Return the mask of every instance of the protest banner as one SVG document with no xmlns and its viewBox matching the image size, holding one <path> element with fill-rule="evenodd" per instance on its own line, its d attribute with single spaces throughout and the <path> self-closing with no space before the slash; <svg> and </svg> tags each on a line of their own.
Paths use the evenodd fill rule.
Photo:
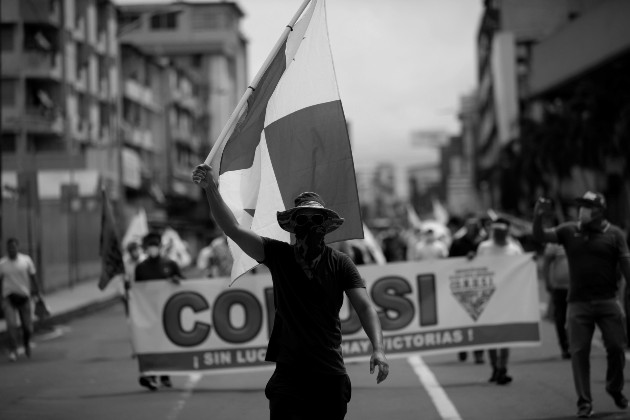
<svg viewBox="0 0 630 420">
<path fill-rule="evenodd" d="M 495 347 L 536 345 L 540 343 L 537 277 L 531 254 L 511 257 L 478 257 L 473 260 L 458 258 L 420 262 L 410 262 L 358 267 L 366 282 L 367 290 L 377 309 L 383 331 L 385 350 L 389 358 L 418 353 L 442 353 Z M 270 274 L 245 275 L 236 285 L 229 287 L 230 278 L 186 280 L 179 285 L 159 281 L 136 283 L 131 293 L 130 312 L 133 339 L 141 371 L 149 374 L 172 373 L 243 371 L 273 365 L 264 361 L 267 343 L 274 319 L 273 289 Z M 343 337 L 342 348 L 345 362 L 370 359 L 371 347 L 357 316 L 346 300 L 340 312 Z"/>
</svg>

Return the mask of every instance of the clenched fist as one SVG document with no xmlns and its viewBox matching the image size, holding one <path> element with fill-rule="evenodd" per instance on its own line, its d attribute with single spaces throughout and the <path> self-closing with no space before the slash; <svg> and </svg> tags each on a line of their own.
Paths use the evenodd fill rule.
<svg viewBox="0 0 630 420">
<path fill-rule="evenodd" d="M 193 182 L 203 188 L 208 188 L 210 182 L 214 182 L 211 174 L 212 168 L 208 165 L 204 163 L 196 166 L 192 174 L 192 178 Z"/>
</svg>

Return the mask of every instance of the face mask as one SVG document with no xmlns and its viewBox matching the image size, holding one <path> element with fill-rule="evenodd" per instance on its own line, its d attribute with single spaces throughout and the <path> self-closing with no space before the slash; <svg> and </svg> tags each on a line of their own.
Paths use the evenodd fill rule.
<svg viewBox="0 0 630 420">
<path fill-rule="evenodd" d="M 592 209 L 584 207 L 580 207 L 579 210 L 578 218 L 581 224 L 587 224 L 592 221 L 593 217 L 592 213 Z"/>
<path fill-rule="evenodd" d="M 160 248 L 157 246 L 149 246 L 147 249 L 147 255 L 152 258 L 158 257 L 160 254 Z"/>
</svg>

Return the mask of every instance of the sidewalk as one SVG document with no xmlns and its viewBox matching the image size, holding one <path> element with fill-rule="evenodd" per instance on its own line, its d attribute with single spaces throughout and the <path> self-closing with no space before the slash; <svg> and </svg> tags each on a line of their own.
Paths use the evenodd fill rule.
<svg viewBox="0 0 630 420">
<path fill-rule="evenodd" d="M 116 302 L 120 299 L 118 290 L 115 284 L 111 284 L 103 291 L 99 290 L 97 285 L 98 279 L 83 282 L 70 288 L 58 290 L 45 295 L 43 297 L 51 313 L 51 317 L 44 321 L 47 325 L 65 321 L 74 317 L 106 307 Z M 0 322 L 0 341 L 4 337 L 6 330 L 6 323 L 3 318 Z M 34 316 L 34 329 L 37 330 L 41 326 L 41 322 Z"/>
</svg>

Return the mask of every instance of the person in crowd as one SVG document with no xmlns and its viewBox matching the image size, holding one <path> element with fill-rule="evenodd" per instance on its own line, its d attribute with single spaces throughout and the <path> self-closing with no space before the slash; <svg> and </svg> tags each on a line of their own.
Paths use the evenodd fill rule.
<svg viewBox="0 0 630 420">
<path fill-rule="evenodd" d="M 415 244 L 412 249 L 409 256 L 409 260 L 414 261 L 446 258 L 448 255 L 448 249 L 445 243 L 437 238 L 433 229 L 429 228 L 422 232 L 420 241 Z"/>
<path fill-rule="evenodd" d="M 274 323 L 265 359 L 276 363 L 275 370 L 266 387 L 265 394 L 269 401 L 270 416 L 272 420 L 295 419 L 344 419 L 351 394 L 351 383 L 346 371 L 341 349 L 341 327 L 339 315 L 345 292 L 372 344 L 373 352 L 370 361 L 371 374 L 378 367 L 377 384 L 388 377 L 389 366 L 384 353 L 382 335 L 379 319 L 366 291 L 364 281 L 348 256 L 325 245 L 325 236 L 340 227 L 344 220 L 335 211 L 328 209 L 320 196 L 312 192 L 300 193 L 295 200 L 295 207 L 277 213 L 277 220 L 281 228 L 295 235 L 295 243 L 291 244 L 261 236 L 239 224 L 223 199 L 212 177 L 210 166 L 203 164 L 194 169 L 192 179 L 205 190 L 212 215 L 223 231 L 250 257 L 268 267 L 273 281 L 276 310 Z"/>
<path fill-rule="evenodd" d="M 7 249 L 7 256 L 0 259 L 0 285 L 2 300 L 2 307 L 6 321 L 9 355 L 9 360 L 13 362 L 17 360 L 18 340 L 18 314 L 20 320 L 24 353 L 29 358 L 31 354 L 31 338 L 33 331 L 32 310 L 31 297 L 41 300 L 40 290 L 36 276 L 36 268 L 30 256 L 19 252 L 19 241 L 15 238 L 9 238 L 6 243 Z"/>
<path fill-rule="evenodd" d="M 522 248 L 509 239 L 510 221 L 504 218 L 497 218 L 489 225 L 490 233 L 490 238 L 480 243 L 476 255 L 509 256 L 514 256 L 523 254 Z M 509 384 L 513 379 L 507 372 L 509 356 L 509 348 L 502 348 L 498 349 L 490 349 L 488 352 L 492 369 L 492 373 L 489 381 L 501 385 Z"/>
<path fill-rule="evenodd" d="M 454 238 L 449 249 L 449 257 L 464 257 L 471 258 L 474 256 L 479 245 L 483 239 L 481 233 L 481 224 L 478 218 L 471 217 L 466 220 L 462 234 L 458 235 L 454 235 Z M 475 364 L 484 364 L 484 350 L 475 350 L 473 353 Z M 468 352 L 459 352 L 458 357 L 461 362 L 466 361 L 468 356 Z"/>
<path fill-rule="evenodd" d="M 557 244 L 549 243 L 545 247 L 543 258 L 542 273 L 546 287 L 550 294 L 551 300 L 553 304 L 553 320 L 555 324 L 556 333 L 561 351 L 561 357 L 564 359 L 569 359 L 570 355 L 568 347 L 568 340 L 566 328 L 566 317 L 569 279 L 569 268 L 566 254 L 563 247 Z"/>
<path fill-rule="evenodd" d="M 578 207 L 578 220 L 567 222 L 555 227 L 544 229 L 542 220 L 545 214 L 551 212 L 550 200 L 540 199 L 536 202 L 534 209 L 533 234 L 535 239 L 541 242 L 558 243 L 564 247 L 568 260 L 570 276 L 568 299 L 567 321 L 569 345 L 574 383 L 577 395 L 578 417 L 583 418 L 591 417 L 593 410 L 593 403 L 590 386 L 590 351 L 595 325 L 601 329 L 607 355 L 606 390 L 620 409 L 627 409 L 629 400 L 623 395 L 626 337 L 623 312 L 616 297 L 619 279 L 619 268 L 627 283 L 630 278 L 630 252 L 621 229 L 611 224 L 605 217 L 606 201 L 604 196 L 597 192 L 588 191 L 575 201 Z"/>
<path fill-rule="evenodd" d="M 225 234 L 221 234 L 210 242 L 208 246 L 204 247 L 200 252 L 197 259 L 197 268 L 206 271 L 208 277 L 226 277 L 230 276 L 233 263 L 233 258 L 228 246 L 227 237 Z"/>
<path fill-rule="evenodd" d="M 179 284 L 180 280 L 184 278 L 177 263 L 169 258 L 162 255 L 161 248 L 162 240 L 161 235 L 155 232 L 149 232 L 143 239 L 142 245 L 146 254 L 146 258 L 137 265 L 135 269 L 135 282 L 163 280 L 168 280 L 175 284 Z M 139 384 L 153 391 L 158 390 L 158 384 L 156 376 L 141 375 L 139 379 Z M 171 387 L 172 383 L 169 376 L 164 375 L 159 378 L 162 385 L 166 387 Z"/>
</svg>

